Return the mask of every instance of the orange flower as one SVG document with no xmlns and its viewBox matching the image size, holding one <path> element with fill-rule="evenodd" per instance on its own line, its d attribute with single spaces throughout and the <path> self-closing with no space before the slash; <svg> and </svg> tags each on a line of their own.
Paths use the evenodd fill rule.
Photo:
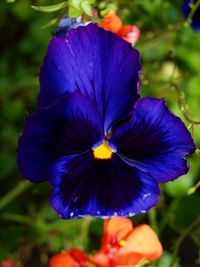
<svg viewBox="0 0 200 267">
<path fill-rule="evenodd" d="M 113 267 L 119 265 L 129 266 L 134 265 L 144 260 L 154 261 L 159 258 L 162 254 L 162 247 L 155 232 L 151 228 L 151 227 L 145 224 L 140 225 L 134 228 L 130 219 L 124 218 L 120 218 L 116 217 L 111 219 L 104 222 L 104 232 L 102 242 L 102 247 L 99 253 L 96 254 L 92 259 L 95 263 L 103 267 Z"/>
<path fill-rule="evenodd" d="M 116 217 L 109 220 L 104 220 L 104 231 L 102 241 L 102 246 L 100 250 L 97 254 L 90 258 L 81 251 L 77 249 L 72 249 L 67 252 L 60 253 L 52 256 L 49 262 L 49 267 L 107 267 L 128 266 L 132 266 L 144 260 L 153 261 L 157 259 L 161 256 L 162 252 L 162 247 L 155 232 L 151 228 L 151 227 L 145 224 L 140 225 L 134 228 L 131 221 L 132 220 L 125 218 Z"/>
<path fill-rule="evenodd" d="M 0 267 L 14 267 L 15 265 L 13 260 L 9 258 L 5 259 L 0 262 Z"/>
<path fill-rule="evenodd" d="M 99 26 L 100 26 L 105 29 L 106 29 L 115 33 L 118 33 L 118 30 L 119 32 L 123 25 L 123 24 L 121 20 L 116 14 L 112 13 L 109 13 L 103 17 L 103 23 L 100 23 Z"/>
<path fill-rule="evenodd" d="M 118 33 L 118 35 L 128 42 L 132 44 L 133 45 L 135 45 L 138 40 L 139 40 L 141 33 L 138 27 L 134 25 L 124 25 L 120 30 Z"/>
<path fill-rule="evenodd" d="M 88 257 L 80 250 L 76 249 L 72 249 L 67 252 L 62 252 L 51 257 L 49 262 L 49 266 L 52 267 L 88 267 L 93 265 L 90 265 L 90 261 Z"/>
<path fill-rule="evenodd" d="M 121 37 L 125 40 L 133 45 L 137 42 L 140 37 L 141 33 L 138 27 L 134 25 L 124 25 L 123 27 L 123 24 L 121 20 L 116 14 L 112 13 L 109 13 L 103 17 L 103 23 L 100 23 L 99 26 L 100 26 L 105 29 L 106 29 L 115 33 Z"/>
</svg>

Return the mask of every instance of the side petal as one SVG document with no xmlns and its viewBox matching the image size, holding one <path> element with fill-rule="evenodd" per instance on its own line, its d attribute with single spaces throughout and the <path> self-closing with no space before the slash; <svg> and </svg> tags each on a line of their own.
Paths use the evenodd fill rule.
<svg viewBox="0 0 200 267">
<path fill-rule="evenodd" d="M 38 100 L 38 104 L 39 108 L 53 104 L 59 97 L 70 92 L 78 91 L 90 97 L 96 106 L 98 111 L 103 114 L 104 122 L 104 130 L 106 131 L 110 128 L 114 121 L 118 120 L 128 115 L 139 96 L 139 79 L 141 68 L 139 61 L 139 52 L 133 48 L 127 43 L 115 34 L 105 30 L 92 23 L 86 26 L 82 26 L 71 30 L 64 34 L 54 37 L 50 44 L 41 69 L 40 80 L 41 88 Z"/>
<path fill-rule="evenodd" d="M 185 17 L 186 18 L 187 18 L 191 10 L 190 5 L 191 4 L 193 0 L 184 0 L 183 6 L 182 7 L 182 11 Z"/>
<path fill-rule="evenodd" d="M 41 109 L 26 119 L 25 127 L 23 132 L 19 139 L 18 148 L 18 155 L 17 160 L 19 168 L 23 176 L 33 182 L 40 182 L 48 180 L 53 174 L 55 175 L 52 179 L 58 180 L 61 170 L 61 164 L 59 165 L 60 169 L 56 170 L 52 173 L 52 168 L 64 157 L 69 156 L 68 161 L 71 161 L 77 154 L 83 157 L 84 153 L 91 150 L 92 146 L 97 142 L 103 140 L 103 121 L 90 100 L 84 96 L 76 93 L 75 94 L 64 97 L 54 105 L 48 108 Z"/>
<path fill-rule="evenodd" d="M 185 155 L 190 154 L 195 150 L 195 146 L 190 134 L 181 120 L 169 111 L 164 101 L 159 99 L 149 98 L 143 98 L 136 103 L 134 111 L 130 120 L 113 130 L 112 136 L 109 142 L 116 147 L 119 155 L 128 164 L 138 168 L 143 171 L 148 172 L 157 179 L 158 182 L 165 182 L 174 179 L 188 172 L 188 162 L 184 158 Z"/>
<path fill-rule="evenodd" d="M 116 216 L 132 216 L 135 214 L 146 211 L 157 203 L 159 193 L 159 189 L 156 181 L 150 175 L 128 165 L 115 155 L 112 160 L 92 160 L 90 164 L 81 170 L 79 174 L 78 174 L 76 169 L 72 168 L 66 175 L 64 175 L 61 183 L 55 187 L 52 193 L 51 202 L 52 207 L 59 213 L 62 218 L 82 217 L 88 215 L 102 218 Z"/>
<path fill-rule="evenodd" d="M 134 228 L 132 232 L 127 238 L 123 247 L 121 247 L 117 255 L 117 265 L 132 265 L 136 264 L 145 259 L 151 261 L 153 261 L 157 259 L 161 256 L 163 251 L 161 243 L 160 243 L 156 234 L 151 228 L 150 226 L 144 224 L 138 226 Z"/>
</svg>

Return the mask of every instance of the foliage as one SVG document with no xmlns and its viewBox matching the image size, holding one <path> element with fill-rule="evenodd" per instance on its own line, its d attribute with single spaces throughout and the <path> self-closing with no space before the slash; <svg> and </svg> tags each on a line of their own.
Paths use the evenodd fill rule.
<svg viewBox="0 0 200 267">
<path fill-rule="evenodd" d="M 67 7 L 72 17 L 80 16 L 83 12 L 88 16 L 92 16 L 91 9 L 95 1 L 71 0 L 62 2 L 42 0 L 0 1 L 1 53 L 0 69 L 1 125 L 0 140 L 2 145 L 0 160 L 1 197 L 0 202 L 0 260 L 11 256 L 19 266 L 47 266 L 48 255 L 64 249 L 75 247 L 91 252 L 97 248 L 101 238 L 102 220 L 89 218 L 65 221 L 60 219 L 54 211 L 50 208 L 47 200 L 49 195 L 50 189 L 47 184 L 36 185 L 30 184 L 22 179 L 17 169 L 16 162 L 16 149 L 18 137 L 22 129 L 24 117 L 36 109 L 36 99 L 39 89 L 38 75 L 40 66 L 49 41 L 55 30 L 55 23 L 66 13 Z M 181 12 L 182 0 L 146 0 L 124 1 L 115 0 L 111 1 L 97 1 L 96 7 L 101 16 L 107 12 L 116 10 L 124 24 L 136 24 L 142 32 L 141 37 L 136 47 L 141 53 L 142 69 L 141 94 L 164 98 L 170 107 L 185 123 L 193 134 L 197 147 L 200 147 L 199 121 L 200 117 L 198 113 L 200 100 L 200 55 L 199 51 L 200 33 L 193 31 L 185 21 Z M 187 175 L 173 182 L 162 186 L 162 195 L 158 206 L 149 213 L 133 217 L 134 224 L 149 222 L 157 232 L 166 252 L 161 260 L 152 265 L 165 267 L 196 266 L 200 249 L 200 198 L 198 184 L 200 174 L 198 149 L 194 156 L 190 158 L 191 170 Z M 32 9 L 31 5 L 40 11 L 51 4 L 51 12 L 42 13 Z M 42 29 L 45 25 L 50 27 Z"/>
</svg>

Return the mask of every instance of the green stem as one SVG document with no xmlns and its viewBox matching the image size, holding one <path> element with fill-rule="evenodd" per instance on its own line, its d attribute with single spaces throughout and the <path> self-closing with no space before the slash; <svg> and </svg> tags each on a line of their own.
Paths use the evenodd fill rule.
<svg viewBox="0 0 200 267">
<path fill-rule="evenodd" d="M 171 82 L 170 85 L 172 87 L 176 90 L 178 97 L 178 102 L 180 110 L 182 113 L 184 117 L 189 123 L 197 125 L 197 124 L 199 125 L 200 124 L 200 120 L 194 120 L 190 118 L 190 115 L 188 115 L 187 105 L 185 99 L 184 93 L 175 83 Z"/>
<path fill-rule="evenodd" d="M 156 215 L 156 208 L 154 208 L 150 210 L 149 214 L 149 218 L 150 224 L 156 233 L 158 233 L 159 229 L 158 231 L 158 227 Z"/>
<path fill-rule="evenodd" d="M 10 213 L 4 213 L 0 215 L 0 218 L 3 220 L 15 222 L 25 224 L 32 226 L 35 225 L 35 221 L 32 218 L 22 215 Z"/>
<path fill-rule="evenodd" d="M 18 185 L 4 196 L 0 199 L 0 209 L 4 208 L 7 205 L 19 195 L 28 188 L 31 184 L 30 182 L 25 181 L 21 181 Z"/>
<path fill-rule="evenodd" d="M 189 16 L 188 17 L 188 21 L 190 25 L 191 23 L 192 17 L 193 17 L 198 7 L 200 7 L 200 0 L 196 1 L 198 2 L 192 4 L 191 6 L 191 10 Z"/>
<path fill-rule="evenodd" d="M 161 235 L 165 227 L 169 222 L 171 219 L 171 214 L 175 213 L 174 212 L 174 211 L 179 204 L 181 199 L 182 198 L 178 198 L 174 200 L 173 200 L 169 207 L 166 211 L 160 223 L 159 229 L 158 234 L 159 232 L 159 237 Z"/>
<path fill-rule="evenodd" d="M 174 249 L 172 256 L 172 259 L 170 264 L 169 267 L 173 267 L 176 261 L 176 260 L 180 246 L 182 242 L 190 233 L 193 229 L 194 228 L 199 224 L 200 224 L 200 217 L 198 217 L 195 221 L 184 230 L 177 240 L 175 244 Z"/>
<path fill-rule="evenodd" d="M 92 217 L 87 217 L 83 219 L 83 221 L 79 235 L 79 239 L 80 247 L 83 248 L 84 241 L 85 239 L 88 235 L 89 228 L 90 224 L 93 219 Z"/>
</svg>

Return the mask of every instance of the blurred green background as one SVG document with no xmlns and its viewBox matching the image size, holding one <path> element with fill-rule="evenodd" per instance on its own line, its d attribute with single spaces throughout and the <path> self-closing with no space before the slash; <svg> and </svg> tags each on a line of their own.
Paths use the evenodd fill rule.
<svg viewBox="0 0 200 267">
<path fill-rule="evenodd" d="M 50 208 L 48 201 L 51 189 L 48 184 L 30 184 L 21 177 L 16 165 L 16 149 L 18 137 L 23 128 L 24 120 L 26 115 L 36 110 L 36 100 L 39 90 L 39 84 L 38 77 L 41 63 L 49 42 L 54 33 L 55 26 L 44 28 L 43 26 L 53 19 L 61 17 L 68 11 L 64 9 L 53 13 L 42 13 L 32 9 L 30 5 L 47 5 L 59 2 L 43 0 L 44 1 L 16 0 L 13 4 L 0 0 L 0 27 L 1 31 L 0 44 L 0 110 L 1 114 L 0 121 L 1 128 L 0 135 L 1 148 L 0 161 L 0 260 L 10 257 L 14 259 L 17 266 L 47 266 L 48 257 L 53 253 L 73 247 L 82 248 L 89 252 L 99 249 L 102 230 L 103 221 L 90 218 L 64 221 Z M 97 1 L 96 7 L 101 15 L 110 10 L 117 10 L 117 14 L 122 18 L 124 24 L 136 24 L 142 31 L 141 37 L 136 47 L 141 53 L 141 60 L 143 67 L 141 85 L 141 94 L 164 98 L 172 110 L 181 117 L 194 136 L 197 147 L 200 147 L 200 127 L 198 123 L 192 123 L 200 121 L 200 32 L 194 32 L 184 21 L 181 9 L 183 1 L 179 0 L 126 0 L 122 1 L 115 0 L 111 1 Z M 176 261 L 176 266 L 192 267 L 200 265 L 200 197 L 199 190 L 190 190 L 200 179 L 200 171 L 199 154 L 198 149 L 194 156 L 190 158 L 191 168 L 188 174 L 173 182 L 161 186 L 162 194 L 158 206 L 149 213 L 140 215 L 132 218 L 135 225 L 142 222 L 150 223 L 159 235 L 165 251 L 163 258 L 153 266 L 169 267 L 173 257 Z M 186 115 L 191 121 L 186 120 Z"/>
</svg>

